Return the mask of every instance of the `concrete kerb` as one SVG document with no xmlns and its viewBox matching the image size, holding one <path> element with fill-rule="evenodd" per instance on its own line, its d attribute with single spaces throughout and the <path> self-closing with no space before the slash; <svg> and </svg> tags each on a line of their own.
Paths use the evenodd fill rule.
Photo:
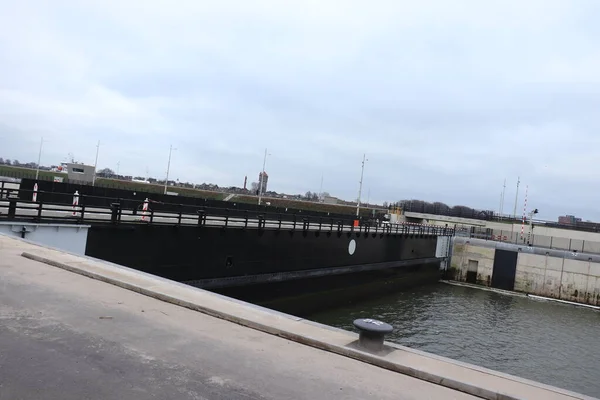
<svg viewBox="0 0 600 400">
<path fill-rule="evenodd" d="M 494 400 L 526 400 L 523 398 L 501 393 L 468 383 L 452 379 L 391 361 L 377 355 L 364 352 L 348 346 L 355 342 L 353 341 L 344 346 L 328 343 L 318 339 L 254 321 L 249 319 L 243 318 L 171 296 L 152 289 L 139 286 L 99 274 L 65 263 L 24 251 L 21 256 L 28 259 L 43 263 L 75 273 L 145 295 L 153 298 L 180 306 L 247 327 L 303 344 L 371 364 L 386 369 L 485 399 Z M 386 342 L 386 346 L 396 349 L 396 345 Z"/>
</svg>

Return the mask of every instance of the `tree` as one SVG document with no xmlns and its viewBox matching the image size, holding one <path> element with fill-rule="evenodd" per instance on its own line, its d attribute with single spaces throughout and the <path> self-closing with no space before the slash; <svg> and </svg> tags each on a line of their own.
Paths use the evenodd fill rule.
<svg viewBox="0 0 600 400">
<path fill-rule="evenodd" d="M 98 171 L 97 170 L 97 175 L 101 176 L 108 177 L 115 175 L 114 171 L 109 168 L 105 168 Z"/>
<path fill-rule="evenodd" d="M 15 159 L 14 161 L 13 159 L 13 166 L 18 166 L 20 165 L 19 161 Z"/>
<path fill-rule="evenodd" d="M 11 160 L 10 159 L 6 159 L 5 162 L 6 165 L 11 165 Z"/>
<path fill-rule="evenodd" d="M 3 158 L 0 158 L 0 165 L 4 164 L 4 162 Z"/>
</svg>

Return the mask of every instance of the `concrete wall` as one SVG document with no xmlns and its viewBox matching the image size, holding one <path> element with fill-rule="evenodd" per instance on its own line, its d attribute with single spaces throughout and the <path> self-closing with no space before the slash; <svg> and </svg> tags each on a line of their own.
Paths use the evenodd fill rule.
<svg viewBox="0 0 600 400">
<path fill-rule="evenodd" d="M 452 257 L 450 262 L 449 277 L 458 281 L 467 281 L 467 270 L 477 264 L 476 283 L 485 286 L 490 286 L 493 272 L 494 259 L 496 248 L 518 252 L 517 263 L 514 286 L 515 291 L 593 305 L 600 305 L 600 256 L 593 254 L 553 251 L 504 243 L 486 241 L 477 239 L 454 238 L 452 248 Z"/>
<path fill-rule="evenodd" d="M 0 222 L 0 233 L 9 236 L 21 237 L 32 242 L 43 245 L 52 247 L 80 255 L 85 255 L 89 225 L 40 224 L 30 223 Z"/>
<path fill-rule="evenodd" d="M 495 252 L 495 248 L 488 248 L 470 244 L 470 242 L 466 243 L 458 243 L 455 239 L 452 249 L 452 254 L 450 262 L 450 268 L 454 270 L 453 275 L 453 279 L 459 281 L 467 281 L 467 273 L 469 265 L 469 261 L 477 261 L 476 283 L 481 284 L 486 286 L 490 286 Z"/>
</svg>

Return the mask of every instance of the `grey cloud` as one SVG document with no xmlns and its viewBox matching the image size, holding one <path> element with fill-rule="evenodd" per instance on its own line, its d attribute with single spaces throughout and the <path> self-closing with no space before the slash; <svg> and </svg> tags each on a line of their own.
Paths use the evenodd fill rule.
<svg viewBox="0 0 600 400">
<path fill-rule="evenodd" d="M 594 162 L 599 158 L 600 52 L 596 47 L 600 34 L 594 18 L 600 7 L 595 1 L 532 0 L 527 2 L 512 1 L 338 2 L 225 1 L 216 3 L 182 1 L 175 7 L 166 2 L 126 0 L 89 3 L 61 0 L 48 4 L 32 0 L 12 4 L 0 21 L 0 124 L 0 156 L 34 160 L 41 134 L 49 139 L 44 155 L 47 163 L 61 161 L 69 151 L 92 163 L 97 139 L 102 141 L 100 164 L 143 175 L 147 166 L 153 175 L 164 176 L 169 143 L 178 148 L 173 157 L 172 174 L 183 180 L 241 186 L 245 174 L 254 181 L 261 166 L 264 146 L 272 153 L 267 162 L 271 187 L 284 192 L 317 191 L 323 173 L 326 191 L 348 199 L 356 198 L 362 153 L 368 154 L 364 185 L 375 201 L 415 197 L 496 210 L 503 180 L 509 178 L 506 209 L 512 208 L 516 176 L 530 186 L 530 203 L 541 205 L 542 219 L 575 210 L 585 218 L 600 219 L 594 187 L 598 177 Z"/>
</svg>

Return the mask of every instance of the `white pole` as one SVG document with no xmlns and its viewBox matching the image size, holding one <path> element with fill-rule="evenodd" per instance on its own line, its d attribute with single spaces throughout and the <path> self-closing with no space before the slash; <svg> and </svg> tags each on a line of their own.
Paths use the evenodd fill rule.
<svg viewBox="0 0 600 400">
<path fill-rule="evenodd" d="M 99 154 L 100 141 L 98 141 L 97 148 L 96 156 L 95 160 L 94 169 L 93 179 L 92 186 L 95 186 L 96 175 L 97 167 L 98 156 Z"/>
<path fill-rule="evenodd" d="M 259 190 L 258 205 L 261 205 L 263 182 L 265 178 L 264 174 L 265 174 L 266 161 L 267 155 L 267 148 L 265 148 L 265 150 L 263 162 L 262 173 L 259 177 Z"/>
<path fill-rule="evenodd" d="M 501 214 L 502 216 L 504 207 L 505 199 L 506 181 L 506 177 L 504 180 L 502 195 L 501 202 L 500 214 Z"/>
<path fill-rule="evenodd" d="M 517 207 L 518 197 L 519 187 L 520 181 L 520 177 L 518 177 L 518 181 L 517 182 L 515 200 L 513 214 L 513 218 L 516 218 Z"/>
<path fill-rule="evenodd" d="M 169 176 L 170 168 L 171 157 L 173 148 L 171 144 L 170 147 L 168 162 L 168 166 L 167 170 L 165 183 L 164 188 L 164 194 L 168 193 L 167 192 L 167 188 Z"/>
<path fill-rule="evenodd" d="M 358 198 L 357 203 L 357 207 L 356 216 L 359 217 L 360 207 L 360 202 L 362 190 L 363 179 L 364 173 L 364 169 L 366 158 L 366 154 L 363 154 L 363 158 L 361 172 L 361 176 L 359 186 Z"/>
<path fill-rule="evenodd" d="M 321 179 L 319 195 L 320 201 L 324 200 L 323 199 L 323 175 L 322 173 Z"/>
<path fill-rule="evenodd" d="M 39 151 L 38 160 L 37 164 L 36 175 L 35 179 L 37 182 L 39 175 L 39 171 L 40 167 L 41 157 L 43 142 L 43 136 L 41 139 Z"/>
</svg>

